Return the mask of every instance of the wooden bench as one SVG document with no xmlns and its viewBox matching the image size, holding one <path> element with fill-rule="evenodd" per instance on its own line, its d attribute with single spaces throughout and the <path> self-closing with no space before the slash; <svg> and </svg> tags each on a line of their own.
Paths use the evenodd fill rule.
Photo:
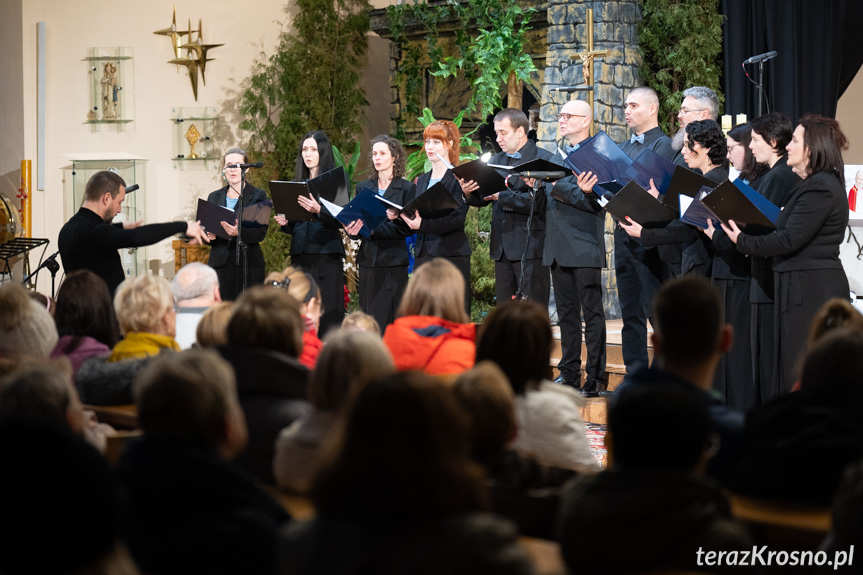
<svg viewBox="0 0 863 575">
<path fill-rule="evenodd" d="M 105 406 L 100 406 L 84 404 L 83 408 L 94 412 L 98 421 L 110 425 L 116 429 L 121 430 L 134 430 L 139 428 L 137 408 L 134 404 L 127 405 Z"/>
<path fill-rule="evenodd" d="M 815 550 L 832 528 L 832 517 L 830 508 L 821 506 L 792 502 L 771 501 L 732 494 L 727 494 L 735 517 L 748 524 L 757 544 L 768 545 L 772 548 L 789 550 L 794 549 Z"/>
</svg>

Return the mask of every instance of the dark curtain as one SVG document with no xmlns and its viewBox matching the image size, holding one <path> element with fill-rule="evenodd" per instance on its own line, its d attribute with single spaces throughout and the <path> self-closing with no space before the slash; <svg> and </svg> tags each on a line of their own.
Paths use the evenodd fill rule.
<svg viewBox="0 0 863 575">
<path fill-rule="evenodd" d="M 721 10 L 726 18 L 724 25 L 724 75 L 722 84 L 725 96 L 725 114 L 746 113 L 749 119 L 757 114 L 757 90 L 755 85 L 748 81 L 741 65 L 748 57 L 774 50 L 778 52 L 778 57 L 764 63 L 764 83 L 766 99 L 761 112 L 780 111 L 796 122 L 804 113 L 812 112 L 835 118 L 838 99 L 850 84 L 863 62 L 863 43 L 860 30 L 863 23 L 863 0 L 721 0 Z M 745 67 L 753 81 L 758 81 L 758 64 L 750 64 Z"/>
</svg>

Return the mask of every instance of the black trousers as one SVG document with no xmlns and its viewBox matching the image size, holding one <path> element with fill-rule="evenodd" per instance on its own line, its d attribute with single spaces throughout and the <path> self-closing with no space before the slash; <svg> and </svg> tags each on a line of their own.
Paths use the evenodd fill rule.
<svg viewBox="0 0 863 575">
<path fill-rule="evenodd" d="M 731 325 L 734 331 L 732 348 L 720 357 L 714 380 L 714 389 L 723 395 L 726 405 L 746 412 L 757 405 L 759 393 L 755 385 L 751 326 L 752 328 L 751 314 L 753 307 L 749 301 L 749 287 L 750 279 L 712 279 L 713 283 L 719 292 L 724 304 L 726 323 Z"/>
<path fill-rule="evenodd" d="M 374 317 L 381 329 L 382 334 L 386 326 L 393 322 L 403 294 L 407 286 L 408 280 L 407 265 L 403 266 L 379 267 L 359 266 L 359 304 L 362 311 Z"/>
<path fill-rule="evenodd" d="M 542 259 L 526 259 L 525 261 L 523 289 L 525 296 L 542 304 L 547 308 L 549 300 L 550 288 L 550 281 L 549 268 L 542 265 Z M 497 305 L 511 300 L 518 290 L 518 283 L 521 272 L 521 260 L 512 261 L 503 257 L 495 262 L 495 292 Z"/>
<path fill-rule="evenodd" d="M 243 264 L 236 265 L 236 250 L 230 250 L 228 254 L 228 261 L 223 265 L 215 268 L 219 280 L 220 294 L 223 301 L 233 301 L 243 292 Z M 246 286 L 249 287 L 262 284 L 265 277 L 265 270 L 264 266 L 255 266 L 249 265 Z"/>
<path fill-rule="evenodd" d="M 321 291 L 321 300 L 323 308 L 318 336 L 322 339 L 329 329 L 340 327 L 345 315 L 344 293 L 345 279 L 343 264 L 343 256 L 339 254 L 300 254 L 291 256 L 291 265 L 301 269 L 315 278 Z"/>
<path fill-rule="evenodd" d="M 576 268 L 559 266 L 555 263 L 551 268 L 561 336 L 562 356 L 558 368 L 567 380 L 580 383 L 582 331 L 582 313 L 584 317 L 584 339 L 587 350 L 587 360 L 585 368 L 587 376 L 602 380 L 606 379 L 606 325 L 602 297 L 601 270 L 597 268 Z"/>
<path fill-rule="evenodd" d="M 632 238 L 617 226 L 614 231 L 615 245 L 615 264 L 618 293 L 623 323 L 621 335 L 622 341 L 622 352 L 627 373 L 631 373 L 640 366 L 647 366 L 649 362 L 647 347 L 647 322 L 652 313 L 653 299 L 663 279 L 663 264 L 656 249 L 645 249 L 638 239 Z"/>
</svg>

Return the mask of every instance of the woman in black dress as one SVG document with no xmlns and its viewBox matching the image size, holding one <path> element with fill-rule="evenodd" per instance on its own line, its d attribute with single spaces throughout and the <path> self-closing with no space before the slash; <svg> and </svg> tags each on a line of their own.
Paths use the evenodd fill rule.
<svg viewBox="0 0 863 575">
<path fill-rule="evenodd" d="M 310 222 L 299 222 L 289 221 L 279 214 L 275 218 L 284 233 L 293 234 L 290 249 L 291 265 L 311 274 L 321 290 L 321 301 L 324 311 L 320 321 L 319 336 L 323 337 L 329 329 L 340 326 L 345 314 L 344 293 L 344 245 L 341 232 L 342 227 L 320 204 L 317 200 L 311 197 L 299 197 L 300 205 L 315 216 L 315 220 Z M 294 177 L 295 181 L 307 181 L 335 168 L 331 145 L 326 135 L 320 131 L 313 131 L 303 137 L 297 156 Z"/>
<path fill-rule="evenodd" d="M 243 291 L 243 264 L 242 259 L 237 265 L 236 252 L 238 225 L 236 220 L 233 225 L 226 222 L 220 223 L 231 240 L 222 239 L 209 232 L 207 234 L 211 247 L 208 263 L 217 272 L 222 300 L 234 300 Z M 246 152 L 238 148 L 232 148 L 225 153 L 223 160 L 223 179 L 228 185 L 208 195 L 208 202 L 237 211 L 241 195 L 243 209 L 268 199 L 266 192 L 246 183 L 241 192 L 241 170 L 237 167 L 229 167 L 242 163 L 248 163 Z M 246 286 L 262 284 L 265 276 L 265 264 L 263 254 L 259 244 L 266 237 L 267 227 L 244 224 L 242 228 L 242 240 L 247 245 L 248 271 Z"/>
</svg>

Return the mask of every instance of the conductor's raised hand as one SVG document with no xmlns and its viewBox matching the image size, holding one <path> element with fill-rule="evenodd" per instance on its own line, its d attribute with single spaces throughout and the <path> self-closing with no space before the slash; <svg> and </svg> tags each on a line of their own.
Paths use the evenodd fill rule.
<svg viewBox="0 0 863 575">
<path fill-rule="evenodd" d="M 188 221 L 185 234 L 189 239 L 189 243 L 193 245 L 208 243 L 207 235 L 201 225 L 199 221 Z"/>
<path fill-rule="evenodd" d="M 311 194 L 307 197 L 303 196 L 298 196 L 298 202 L 301 207 L 308 211 L 312 213 L 319 214 L 321 210 L 321 205 Z"/>
<path fill-rule="evenodd" d="M 591 171 L 587 171 L 577 175 L 576 180 L 577 184 L 583 193 L 592 193 L 594 187 L 598 181 L 598 176 L 594 175 Z"/>
<path fill-rule="evenodd" d="M 138 227 L 143 224 L 141 220 L 134 222 L 123 222 L 123 229 L 133 229 Z"/>
</svg>

